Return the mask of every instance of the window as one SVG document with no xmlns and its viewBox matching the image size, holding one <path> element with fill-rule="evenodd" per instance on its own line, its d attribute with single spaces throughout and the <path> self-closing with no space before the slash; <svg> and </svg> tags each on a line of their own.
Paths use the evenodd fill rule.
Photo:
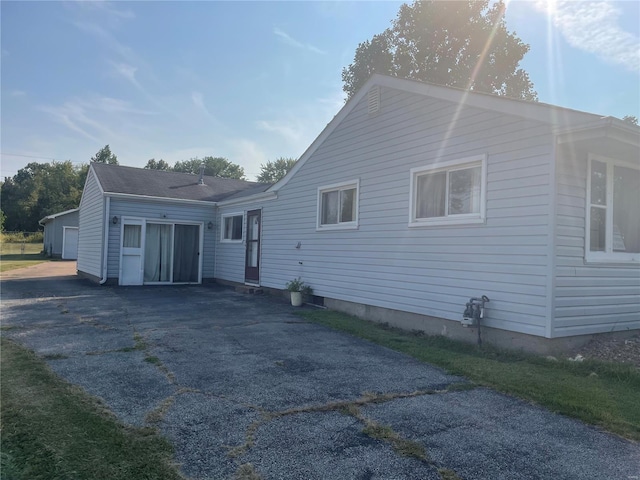
<svg viewBox="0 0 640 480">
<path fill-rule="evenodd" d="M 435 166 L 415 168 L 411 170 L 411 208 L 409 226 L 415 226 L 472 223 L 484 222 L 485 212 L 484 204 L 486 177 L 486 156 L 475 157 L 462 159 Z"/>
<path fill-rule="evenodd" d="M 123 231 L 123 248 L 141 248 L 141 232 L 142 228 L 141 225 L 129 224 L 124 224 Z"/>
<path fill-rule="evenodd" d="M 223 216 L 222 241 L 232 242 L 233 241 L 242 241 L 243 235 L 243 214 L 233 214 L 235 215 Z"/>
<path fill-rule="evenodd" d="M 357 228 L 358 196 L 359 184 L 358 180 L 344 183 L 318 188 L 318 218 L 317 225 L 318 229 L 326 229 Z"/>
<path fill-rule="evenodd" d="M 589 174 L 587 190 L 587 220 L 586 253 L 587 260 L 598 261 L 619 261 L 629 260 L 640 261 L 640 216 L 637 209 L 640 204 L 640 168 L 615 160 L 592 156 L 589 159 Z"/>
</svg>

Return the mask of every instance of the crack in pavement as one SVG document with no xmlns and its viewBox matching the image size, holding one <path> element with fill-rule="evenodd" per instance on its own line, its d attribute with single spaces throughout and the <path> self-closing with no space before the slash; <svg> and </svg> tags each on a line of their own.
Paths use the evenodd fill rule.
<svg viewBox="0 0 640 480">
<path fill-rule="evenodd" d="M 278 418 L 306 413 L 331 412 L 339 412 L 353 417 L 364 425 L 363 432 L 372 437 L 390 444 L 395 452 L 405 456 L 412 456 L 430 465 L 436 466 L 429 458 L 423 446 L 414 441 L 403 438 L 389 427 L 383 426 L 363 415 L 360 411 L 360 406 L 373 405 L 400 399 L 417 397 L 427 395 L 438 395 L 465 390 L 476 389 L 476 385 L 469 383 L 454 383 L 441 390 L 428 389 L 411 392 L 381 393 L 364 392 L 361 397 L 354 400 L 346 400 L 304 407 L 298 407 L 274 412 L 270 411 L 261 411 L 261 418 L 251 423 L 245 432 L 245 439 L 244 443 L 234 446 L 227 445 L 227 455 L 238 462 L 245 453 L 254 446 L 256 433 L 260 427 Z"/>
</svg>

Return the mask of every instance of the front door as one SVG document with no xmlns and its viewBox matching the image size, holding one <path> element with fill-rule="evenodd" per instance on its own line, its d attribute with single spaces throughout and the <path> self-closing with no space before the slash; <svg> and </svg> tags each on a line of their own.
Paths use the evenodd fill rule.
<svg viewBox="0 0 640 480">
<path fill-rule="evenodd" d="M 143 222 L 139 220 L 130 220 L 124 219 L 121 234 L 121 256 L 119 278 L 119 285 L 143 285 L 143 276 L 142 253 L 144 241 L 143 237 L 144 235 Z"/>
<path fill-rule="evenodd" d="M 245 283 L 259 285 L 260 279 L 259 275 L 260 259 L 260 244 L 261 210 L 253 210 L 247 212 L 246 254 L 245 269 Z"/>
</svg>

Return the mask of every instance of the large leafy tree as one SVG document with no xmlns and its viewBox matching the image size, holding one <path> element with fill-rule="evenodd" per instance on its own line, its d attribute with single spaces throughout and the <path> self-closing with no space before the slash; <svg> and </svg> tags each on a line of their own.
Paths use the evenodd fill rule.
<svg viewBox="0 0 640 480">
<path fill-rule="evenodd" d="M 516 34 L 508 31 L 504 18 L 505 4 L 501 1 L 491 4 L 488 0 L 444 1 L 428 0 L 401 5 L 396 18 L 389 29 L 358 46 L 352 63 L 342 71 L 343 89 L 350 98 L 374 72 L 383 74 L 527 100 L 537 101 L 537 95 L 527 73 L 518 65 L 530 47 L 521 41 Z"/>
<path fill-rule="evenodd" d="M 92 162 L 104 163 L 118 165 L 119 163 L 116 155 L 112 153 L 108 144 L 107 144 L 96 153 L 91 159 Z"/>
<path fill-rule="evenodd" d="M 163 170 L 165 171 L 172 170 L 171 166 L 165 161 L 161 159 L 157 161 L 153 158 L 149 160 L 148 161 L 144 168 L 147 169 Z"/>
<path fill-rule="evenodd" d="M 285 176 L 295 164 L 297 160 L 293 158 L 280 157 L 274 161 L 269 161 L 265 164 L 260 164 L 261 171 L 257 178 L 257 182 L 268 183 L 275 183 Z"/>
<path fill-rule="evenodd" d="M 12 177 L 7 177 L 0 186 L 0 200 L 5 216 L 5 229 L 9 231 L 38 231 L 38 220 L 47 215 L 78 207 L 87 171 L 87 165 L 75 166 L 69 161 L 62 162 L 40 163 L 33 162 L 21 169 Z"/>
<path fill-rule="evenodd" d="M 209 176 L 229 178 L 240 179 L 244 179 L 244 169 L 240 166 L 231 162 L 225 158 L 219 157 L 206 156 L 202 158 L 193 158 L 189 160 L 181 161 L 176 162 L 173 168 L 174 171 L 196 174 L 200 173 L 200 167 L 203 163 L 205 167 L 204 174 Z"/>
</svg>

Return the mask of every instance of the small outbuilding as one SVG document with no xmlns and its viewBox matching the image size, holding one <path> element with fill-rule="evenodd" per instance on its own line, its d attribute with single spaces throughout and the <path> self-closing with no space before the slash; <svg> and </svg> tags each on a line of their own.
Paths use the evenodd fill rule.
<svg viewBox="0 0 640 480">
<path fill-rule="evenodd" d="M 40 220 L 39 224 L 44 227 L 44 234 L 43 247 L 45 254 L 51 257 L 56 257 L 64 259 L 73 260 L 77 259 L 79 228 L 79 209 L 77 208 L 46 216 Z"/>
</svg>

